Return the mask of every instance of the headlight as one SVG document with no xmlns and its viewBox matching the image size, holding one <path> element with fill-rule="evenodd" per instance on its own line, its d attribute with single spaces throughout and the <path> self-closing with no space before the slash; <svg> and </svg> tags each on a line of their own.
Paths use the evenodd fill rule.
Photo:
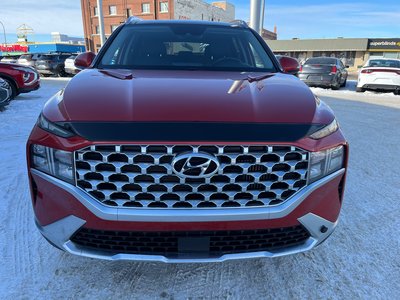
<svg viewBox="0 0 400 300">
<path fill-rule="evenodd" d="M 62 180 L 70 183 L 74 183 L 73 162 L 73 153 L 71 152 L 56 149 L 35 144 L 31 146 L 31 162 L 32 167 Z"/>
<path fill-rule="evenodd" d="M 12 69 L 17 70 L 24 72 L 23 74 L 23 78 L 25 85 L 31 85 L 39 78 L 38 74 L 34 69 L 27 67 L 16 66 Z"/>
<path fill-rule="evenodd" d="M 25 83 L 26 83 L 34 79 L 34 73 L 30 72 L 25 72 L 23 75 L 23 79 Z"/>
<path fill-rule="evenodd" d="M 329 135 L 333 133 L 338 130 L 339 127 L 338 123 L 335 118 L 331 123 L 320 130 L 310 135 L 310 138 L 315 139 L 320 139 Z"/>
<path fill-rule="evenodd" d="M 310 152 L 310 168 L 308 178 L 310 183 L 311 183 L 342 168 L 344 159 L 344 149 L 343 145 L 338 147 L 334 148 L 323 151 L 315 152 Z"/>
<path fill-rule="evenodd" d="M 73 132 L 68 129 L 61 126 L 53 123 L 49 121 L 41 114 L 39 117 L 37 124 L 42 129 L 49 132 L 61 137 L 66 138 L 67 138 L 71 137 L 75 135 Z"/>
</svg>

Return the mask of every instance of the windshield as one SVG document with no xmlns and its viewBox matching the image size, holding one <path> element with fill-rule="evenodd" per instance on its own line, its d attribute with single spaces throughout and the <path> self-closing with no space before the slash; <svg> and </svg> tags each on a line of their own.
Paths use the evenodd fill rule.
<svg viewBox="0 0 400 300">
<path fill-rule="evenodd" d="M 176 70 L 212 70 L 276 72 L 274 65 L 264 48 L 250 30 L 243 28 L 236 28 L 211 25 L 187 24 L 137 24 L 124 26 L 115 39 L 108 48 L 98 64 L 99 68 L 147 69 Z"/>
<path fill-rule="evenodd" d="M 371 60 L 367 63 L 366 67 L 385 67 L 400 68 L 400 61 L 395 60 L 391 60 L 373 59 L 375 60 Z"/>
<path fill-rule="evenodd" d="M 41 55 L 39 58 L 39 60 L 52 60 L 56 58 L 56 56 L 54 55 L 49 54 L 51 55 Z"/>
<path fill-rule="evenodd" d="M 27 59 L 25 60 L 31 59 L 32 56 L 30 55 L 22 55 L 18 58 L 21 59 L 22 60 L 23 59 Z"/>
<path fill-rule="evenodd" d="M 336 64 L 336 60 L 332 58 L 309 58 L 305 63 L 305 65 L 317 64 L 322 65 L 334 65 Z"/>
</svg>

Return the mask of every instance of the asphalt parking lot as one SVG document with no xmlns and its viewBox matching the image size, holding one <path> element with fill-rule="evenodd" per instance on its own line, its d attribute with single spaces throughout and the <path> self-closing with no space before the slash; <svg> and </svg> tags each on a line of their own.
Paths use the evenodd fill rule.
<svg viewBox="0 0 400 300">
<path fill-rule="evenodd" d="M 400 160 L 398 156 L 400 152 L 400 95 L 372 93 L 357 94 L 354 90 L 355 81 L 350 81 L 345 89 L 334 91 L 316 88 L 312 90 L 329 104 L 334 111 L 350 144 L 351 150 L 345 199 L 338 227 L 330 239 L 319 247 L 307 253 L 273 259 L 259 259 L 227 262 L 215 264 L 174 264 L 131 262 L 109 262 L 73 256 L 55 249 L 46 242 L 35 228 L 29 194 L 25 162 L 25 142 L 42 106 L 48 98 L 67 83 L 68 79 L 42 79 L 42 89 L 17 97 L 4 112 L 0 113 L 0 158 L 2 169 L 0 176 L 0 219 L 0 250 L 1 256 L 0 279 L 0 294 L 2 299 L 53 299 L 57 298 L 114 299 L 238 299 L 242 298 L 253 299 L 308 299 L 313 298 L 336 299 L 400 299 L 400 240 L 399 236 L 400 216 Z"/>
</svg>

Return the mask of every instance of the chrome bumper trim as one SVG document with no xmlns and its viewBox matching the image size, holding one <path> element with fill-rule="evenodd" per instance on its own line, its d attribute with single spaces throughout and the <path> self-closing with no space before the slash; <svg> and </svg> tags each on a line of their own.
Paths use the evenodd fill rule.
<svg viewBox="0 0 400 300">
<path fill-rule="evenodd" d="M 56 246 L 61 249 L 65 249 L 64 244 L 71 238 L 74 233 L 86 223 L 86 221 L 72 215 L 64 218 L 51 224 L 45 226 L 41 226 L 38 222 L 35 222 L 39 230 L 44 237 L 50 242 Z"/>
<path fill-rule="evenodd" d="M 196 222 L 219 221 L 239 221 L 275 219 L 285 217 L 298 207 L 312 192 L 345 173 L 345 169 L 343 168 L 309 185 L 298 192 L 288 199 L 285 203 L 275 206 L 267 208 L 259 207 L 207 209 L 143 209 L 112 207 L 103 205 L 82 190 L 70 184 L 35 169 L 30 169 L 31 173 L 63 189 L 72 195 L 89 210 L 99 218 L 106 220 L 117 221 L 156 222 Z"/>
<path fill-rule="evenodd" d="M 38 225 L 39 230 L 49 241 L 58 247 L 72 254 L 87 257 L 115 261 L 123 260 L 130 261 L 146 261 L 170 263 L 202 263 L 221 262 L 231 260 L 268 257 L 271 258 L 289 255 L 310 250 L 325 240 L 334 230 L 337 224 L 337 221 L 333 223 L 314 214 L 310 213 L 298 219 L 310 233 L 311 237 L 302 245 L 287 248 L 271 252 L 266 251 L 234 254 L 229 254 L 214 258 L 168 258 L 164 256 L 152 255 L 128 254 L 123 253 L 115 254 L 105 252 L 89 250 L 74 244 L 70 239 L 75 232 L 86 222 L 83 220 L 72 215 L 47 226 L 42 226 Z M 322 234 L 321 230 L 322 225 L 326 227 L 326 231 Z"/>
</svg>

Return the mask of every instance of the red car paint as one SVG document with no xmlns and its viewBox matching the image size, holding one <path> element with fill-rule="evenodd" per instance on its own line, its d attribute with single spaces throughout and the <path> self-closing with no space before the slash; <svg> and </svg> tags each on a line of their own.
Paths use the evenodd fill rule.
<svg viewBox="0 0 400 300">
<path fill-rule="evenodd" d="M 36 90 L 40 88 L 40 79 L 39 75 L 35 69 L 21 65 L 5 63 L 0 63 L 0 77 L 8 81 L 11 86 L 12 86 L 13 90 L 14 97 L 21 93 L 27 93 Z M 24 80 L 24 76 L 26 76 L 27 80 Z"/>
<path fill-rule="evenodd" d="M 117 69 L 106 71 L 90 67 L 74 77 L 63 92 L 46 103 L 43 112 L 43 117 L 52 122 L 199 122 L 307 124 L 329 125 L 334 119 L 333 112 L 328 106 L 314 96 L 308 87 L 292 75 L 277 72 L 254 82 L 248 77 L 256 77 L 260 74 L 242 74 L 235 72 L 134 70 L 130 71 Z M 32 172 L 31 145 L 36 144 L 72 152 L 92 145 L 115 144 L 115 141 L 99 140 L 91 141 L 79 136 L 62 138 L 48 132 L 35 125 L 27 143 L 27 157 L 33 207 L 38 225 L 42 227 L 49 226 L 71 215 L 86 221 L 84 228 L 103 230 L 157 232 L 180 231 L 188 232 L 217 230 L 238 230 L 272 228 L 277 228 L 300 225 L 299 218 L 310 213 L 314 214 L 332 223 L 337 221 L 342 203 L 345 180 L 345 172 L 315 190 L 291 212 L 284 217 L 261 220 L 192 222 L 188 221 L 163 222 L 113 221 L 98 217 L 69 192 Z M 296 141 L 278 142 L 273 140 L 245 143 L 249 145 L 289 145 L 313 152 L 320 151 L 340 146 L 344 147 L 344 157 L 343 168 L 347 169 L 348 153 L 348 145 L 340 130 L 318 140 L 305 136 Z M 243 145 L 242 141 L 179 141 L 171 140 L 165 136 L 165 140 L 143 141 L 124 141 L 120 144 L 137 145 Z"/>
</svg>

